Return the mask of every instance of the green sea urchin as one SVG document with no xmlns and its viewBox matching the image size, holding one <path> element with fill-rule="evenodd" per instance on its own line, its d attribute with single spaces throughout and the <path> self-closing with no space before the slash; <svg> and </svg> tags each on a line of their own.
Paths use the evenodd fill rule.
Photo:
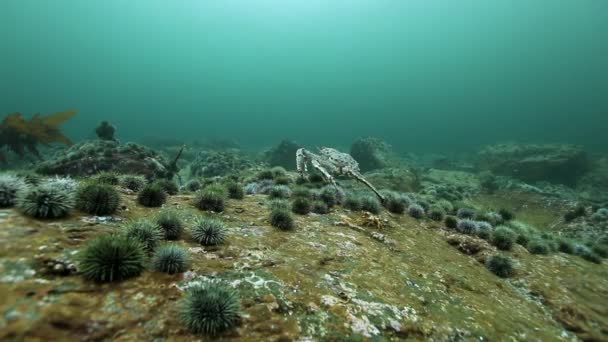
<svg viewBox="0 0 608 342">
<path fill-rule="evenodd" d="M 187 182 L 186 183 L 184 187 L 185 190 L 191 192 L 195 192 L 201 189 L 202 187 L 202 182 L 197 179 L 192 179 Z"/>
<path fill-rule="evenodd" d="M 195 221 L 192 228 L 191 234 L 194 239 L 199 243 L 203 245 L 210 246 L 222 244 L 225 240 L 225 228 L 223 222 L 218 220 L 204 217 L 198 217 Z"/>
<path fill-rule="evenodd" d="M 148 253 L 153 252 L 160 242 L 164 235 L 161 227 L 154 222 L 146 219 L 136 219 L 138 220 L 131 221 L 126 224 L 124 228 L 125 234 L 128 238 L 138 241 Z"/>
<path fill-rule="evenodd" d="M 160 246 L 155 252 L 151 262 L 153 268 L 157 271 L 172 274 L 185 272 L 188 268 L 189 264 L 188 250 L 178 245 L 171 244 L 169 245 Z"/>
<path fill-rule="evenodd" d="M 361 202 L 358 196 L 352 195 L 354 194 L 350 194 L 346 196 L 343 204 L 344 208 L 348 209 L 352 211 L 356 211 L 361 210 Z"/>
<path fill-rule="evenodd" d="M 124 175 L 119 177 L 119 182 L 120 186 L 126 189 L 136 192 L 140 191 L 147 183 L 147 181 L 145 177 L 140 175 Z"/>
<path fill-rule="evenodd" d="M 456 228 L 457 231 L 463 234 L 474 234 L 477 230 L 477 222 L 470 219 L 462 219 L 458 221 Z"/>
<path fill-rule="evenodd" d="M 463 208 L 459 208 L 457 211 L 457 217 L 460 219 L 471 219 L 471 220 L 475 217 L 476 213 L 476 210 L 471 208 L 467 208 L 465 207 Z"/>
<path fill-rule="evenodd" d="M 107 171 L 103 171 L 98 173 L 92 177 L 92 181 L 99 183 L 101 183 L 111 185 L 119 185 L 120 181 L 120 176 L 115 172 Z"/>
<path fill-rule="evenodd" d="M 88 183 L 81 185 L 76 192 L 76 208 L 81 211 L 89 214 L 99 216 L 110 215 L 116 212 L 119 206 L 120 198 L 118 191 L 112 186 L 104 183 L 88 182 Z"/>
<path fill-rule="evenodd" d="M 163 205 L 166 201 L 167 195 L 163 188 L 159 184 L 153 183 L 147 185 L 142 188 L 137 197 L 138 203 L 146 207 L 159 207 Z"/>
<path fill-rule="evenodd" d="M 146 256 L 141 244 L 137 241 L 129 239 L 125 236 L 108 234 L 96 238 L 88 242 L 80 257 L 80 264 L 79 268 L 85 278 L 91 280 L 98 282 L 107 282 L 118 281 L 138 275 L 145 269 L 145 264 Z"/>
<path fill-rule="evenodd" d="M 290 197 L 291 195 L 291 191 L 289 187 L 285 185 L 273 185 L 268 191 L 268 197 L 271 199 L 286 199 Z"/>
<path fill-rule="evenodd" d="M 307 198 L 302 197 L 298 197 L 293 200 L 291 207 L 292 212 L 297 213 L 295 214 L 305 215 L 309 213 L 311 209 L 311 201 Z"/>
<path fill-rule="evenodd" d="M 511 250 L 512 247 L 516 240 L 516 233 L 512 230 L 508 228 L 503 226 L 498 226 L 493 232 L 491 238 L 491 243 L 501 250 Z"/>
<path fill-rule="evenodd" d="M 177 185 L 174 181 L 166 179 L 159 179 L 155 181 L 154 182 L 154 183 L 160 186 L 167 194 L 172 195 L 176 195 L 179 191 L 179 189 Z"/>
<path fill-rule="evenodd" d="M 486 263 L 486 268 L 496 275 L 502 278 L 506 278 L 512 276 L 514 272 L 513 261 L 508 257 L 500 255 L 494 255 L 489 258 Z"/>
<path fill-rule="evenodd" d="M 536 238 L 532 239 L 527 243 L 526 248 L 531 254 L 536 254 L 545 255 L 550 253 L 550 248 L 548 243 L 544 240 L 540 238 Z"/>
<path fill-rule="evenodd" d="M 312 203 L 311 211 L 314 213 L 322 215 L 329 213 L 329 209 L 328 205 L 325 202 L 318 200 Z"/>
<path fill-rule="evenodd" d="M 275 209 L 271 211 L 269 218 L 271 225 L 284 231 L 288 230 L 292 230 L 294 227 L 294 220 L 291 214 L 288 210 L 280 209 Z"/>
<path fill-rule="evenodd" d="M 390 212 L 396 214 L 403 214 L 411 203 L 411 199 L 404 195 L 394 191 L 386 190 L 382 190 L 381 193 L 384 198 L 383 204 L 386 209 Z"/>
<path fill-rule="evenodd" d="M 343 202 L 345 195 L 343 191 L 339 188 L 335 186 L 331 185 L 327 185 L 320 190 L 319 199 L 326 203 L 328 207 L 332 207 Z"/>
<path fill-rule="evenodd" d="M 74 198 L 73 194 L 60 187 L 50 185 L 49 183 L 41 185 L 27 188 L 19 192 L 17 197 L 16 204 L 19 209 L 25 214 L 34 218 L 47 219 L 52 219 L 65 217 L 74 206 Z"/>
<path fill-rule="evenodd" d="M 222 187 L 223 188 L 216 187 L 212 185 L 204 189 L 197 192 L 194 200 L 194 204 L 198 209 L 207 211 L 222 212 L 224 211 L 225 205 L 226 190 Z"/>
<path fill-rule="evenodd" d="M 181 235 L 184 229 L 184 225 L 179 213 L 177 211 L 168 209 L 164 209 L 159 212 L 154 218 L 154 220 L 164 233 L 164 238 L 168 240 L 177 240 Z"/>
<path fill-rule="evenodd" d="M 25 182 L 20 178 L 14 175 L 8 174 L 2 174 L 0 177 L 0 208 L 6 208 L 13 207 L 16 203 L 18 192 L 25 190 L 27 186 Z"/>
<path fill-rule="evenodd" d="M 438 222 L 443 221 L 443 220 L 445 216 L 445 211 L 442 207 L 436 206 L 431 206 L 428 213 L 428 217 L 433 220 Z"/>
<path fill-rule="evenodd" d="M 361 197 L 360 197 L 359 201 L 360 199 L 361 210 L 367 211 L 373 214 L 377 214 L 380 213 L 382 207 L 380 203 L 376 197 L 369 195 L 365 195 Z"/>
<path fill-rule="evenodd" d="M 424 207 L 416 203 L 412 203 L 408 208 L 408 214 L 412 217 L 418 219 L 420 219 L 424 217 L 425 213 Z"/>
<path fill-rule="evenodd" d="M 244 198 L 245 193 L 242 184 L 235 182 L 228 182 L 230 183 L 226 184 L 226 188 L 228 193 L 228 197 L 232 199 L 237 199 L 239 200 Z"/>
<path fill-rule="evenodd" d="M 444 220 L 444 223 L 446 227 L 452 229 L 456 229 L 458 225 L 458 219 L 454 216 L 448 215 L 450 216 L 446 216 Z"/>
<path fill-rule="evenodd" d="M 238 320 L 240 309 L 239 299 L 236 292 L 230 287 L 221 283 L 206 283 L 188 288 L 184 298 L 180 303 L 179 312 L 179 317 L 183 324 L 192 332 L 196 334 L 209 335 L 214 336 L 235 326 Z"/>
</svg>

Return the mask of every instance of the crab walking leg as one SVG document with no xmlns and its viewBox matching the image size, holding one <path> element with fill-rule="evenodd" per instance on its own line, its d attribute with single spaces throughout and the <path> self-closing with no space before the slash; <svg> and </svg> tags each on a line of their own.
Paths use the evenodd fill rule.
<svg viewBox="0 0 608 342">
<path fill-rule="evenodd" d="M 346 170 L 346 173 L 365 185 L 371 190 L 372 190 L 382 203 L 384 203 L 385 199 L 384 198 L 374 186 L 369 182 L 361 175 L 357 172 L 355 172 L 351 170 Z"/>
<path fill-rule="evenodd" d="M 333 177 L 316 159 L 312 159 L 311 163 L 314 168 L 320 171 L 325 180 L 334 186 L 337 186 Z"/>
<path fill-rule="evenodd" d="M 310 159 L 307 155 L 306 150 L 302 148 L 301 148 L 297 150 L 296 155 L 296 164 L 297 170 L 302 178 L 305 178 L 305 174 L 308 172 L 307 167 L 307 163 Z"/>
</svg>

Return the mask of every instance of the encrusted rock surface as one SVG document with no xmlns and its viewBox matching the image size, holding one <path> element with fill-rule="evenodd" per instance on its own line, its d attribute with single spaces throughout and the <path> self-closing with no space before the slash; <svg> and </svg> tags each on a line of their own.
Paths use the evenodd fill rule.
<svg viewBox="0 0 608 342">
<path fill-rule="evenodd" d="M 190 175 L 194 177 L 208 177 L 221 176 L 238 172 L 251 167 L 254 164 L 249 160 L 242 153 L 237 150 L 231 150 L 227 151 L 222 151 L 218 152 L 214 151 L 201 151 L 190 165 Z"/>
<path fill-rule="evenodd" d="M 303 147 L 295 142 L 288 140 L 282 140 L 278 145 L 273 147 L 266 151 L 263 155 L 263 161 L 267 163 L 271 166 L 281 166 L 288 170 L 295 170 L 296 166 L 296 152 L 298 149 Z"/>
<path fill-rule="evenodd" d="M 352 143 L 350 151 L 350 155 L 359 163 L 360 167 L 363 172 L 379 169 L 387 167 L 391 164 L 392 153 L 391 146 L 385 142 L 377 138 L 369 137 L 361 138 Z"/>
<path fill-rule="evenodd" d="M 488 170 L 497 175 L 505 175 L 532 182 L 539 181 L 546 181 L 574 185 L 589 169 L 589 162 L 586 153 L 581 146 L 564 144 L 521 144 L 509 143 L 487 146 L 479 152 L 479 167 L 483 170 Z"/>
<path fill-rule="evenodd" d="M 284 232 L 270 226 L 267 220 L 269 210 L 263 195 L 248 196 L 243 200 L 229 200 L 224 214 L 203 214 L 192 207 L 190 195 L 173 196 L 170 201 L 172 207 L 182 212 L 188 225 L 194 215 L 210 215 L 223 220 L 228 228 L 227 243 L 213 248 L 196 245 L 186 234 L 176 242 L 189 250 L 192 258 L 191 270 L 183 274 L 169 275 L 146 271 L 141 276 L 118 283 L 100 285 L 85 281 L 71 265 L 86 242 L 99 234 L 120 231 L 120 221 L 152 215 L 157 210 L 138 206 L 133 195 L 122 194 L 124 209 L 113 219 L 94 220 L 76 213 L 62 221 L 34 221 L 11 209 L 0 212 L 0 340 L 71 340 L 76 336 L 84 340 L 196 340 L 177 319 L 176 306 L 185 289 L 197 283 L 221 280 L 233 286 L 240 295 L 243 314 L 239 327 L 221 336 L 222 340 L 235 341 L 416 340 L 524 340 L 569 341 L 577 339 L 601 340 L 606 339 L 608 278 L 608 265 L 591 263 L 574 256 L 558 253 L 547 256 L 534 256 L 521 247 L 507 253 L 517 260 L 517 274 L 511 279 L 500 279 L 484 268 L 483 257 L 497 252 L 494 247 L 477 238 L 446 230 L 441 223 L 382 212 L 377 218 L 383 222 L 382 228 L 366 225 L 365 215 L 336 207 L 327 215 L 295 216 L 296 230 Z M 540 223 L 556 220 L 554 208 L 532 207 L 537 199 L 514 198 L 503 206 L 524 205 L 530 219 Z M 488 205 L 510 198 L 507 194 L 474 199 Z M 71 272 L 61 272 L 64 265 Z"/>
<path fill-rule="evenodd" d="M 402 192 L 411 192 L 420 188 L 420 181 L 417 174 L 413 170 L 405 168 L 396 168 L 386 168 L 369 172 L 364 175 L 366 179 L 379 189 L 391 189 Z"/>
<path fill-rule="evenodd" d="M 603 202 L 608 202 L 608 158 L 604 157 L 593 161 L 593 166 L 589 173 L 588 173 L 577 183 L 577 191 L 581 193 L 581 196 L 587 199 Z"/>
<path fill-rule="evenodd" d="M 142 174 L 149 178 L 153 178 L 162 175 L 166 170 L 167 163 L 161 155 L 142 145 L 131 143 L 121 144 L 115 141 L 103 140 L 90 140 L 76 144 L 65 150 L 56 153 L 52 158 L 41 163 L 37 170 L 40 173 L 53 175 L 86 176 L 103 171 L 113 171 L 125 174 Z"/>
<path fill-rule="evenodd" d="M 421 186 L 421 193 L 453 201 L 468 198 L 479 192 L 481 187 L 480 182 L 477 176 L 473 174 L 461 171 L 431 169 L 426 171 L 422 177 Z"/>
</svg>

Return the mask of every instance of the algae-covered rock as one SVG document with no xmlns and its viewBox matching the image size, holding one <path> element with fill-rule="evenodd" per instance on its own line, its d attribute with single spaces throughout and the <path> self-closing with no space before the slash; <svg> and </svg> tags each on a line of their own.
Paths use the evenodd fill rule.
<svg viewBox="0 0 608 342">
<path fill-rule="evenodd" d="M 273 147 L 265 152 L 262 159 L 271 166 L 281 166 L 288 170 L 294 170 L 296 165 L 296 151 L 302 146 L 293 141 L 287 140 L 282 140 L 278 145 Z"/>
<path fill-rule="evenodd" d="M 241 309 L 236 326 L 217 337 L 221 341 L 308 341 L 497 340 L 570 341 L 578 339 L 603 340 L 603 329 L 608 323 L 604 310 L 608 285 L 606 260 L 599 264 L 585 260 L 582 256 L 555 252 L 548 255 L 533 255 L 517 243 L 511 251 L 497 252 L 496 247 L 474 235 L 465 235 L 428 218 L 417 219 L 383 210 L 374 215 L 348 210 L 337 204 L 325 215 L 298 215 L 293 217 L 297 228 L 288 232 L 273 228 L 268 218 L 273 206 L 265 204 L 267 197 L 261 194 L 249 195 L 240 200 L 226 200 L 224 214 L 200 213 L 192 204 L 193 194 L 173 195 L 170 204 L 188 227 L 199 216 L 221 219 L 226 229 L 226 243 L 202 247 L 187 234 L 172 243 L 188 251 L 191 265 L 185 273 L 169 274 L 148 270 L 110 286 L 88 281 L 79 272 L 83 250 L 94 238 L 120 230 L 118 222 L 153 216 L 158 210 L 137 205 L 137 194 L 123 193 L 120 197 L 126 208 L 110 220 L 85 216 L 78 212 L 62 220 L 33 220 L 12 209 L 0 210 L 0 307 L 5 319 L 0 319 L 0 340 L 73 340 L 73 335 L 85 340 L 210 340 L 210 337 L 192 334 L 176 314 L 191 287 L 219 281 L 237 292 Z M 500 187 L 498 195 L 468 198 L 473 207 L 504 207 L 517 209 L 517 216 L 526 222 L 555 221 L 561 201 L 539 201 L 540 195 L 506 191 Z M 516 271 L 507 281 L 486 268 L 486 260 L 496 254 L 511 257 Z M 424 182 L 438 186 L 465 185 L 469 174 L 431 172 Z M 593 256 L 591 246 L 577 245 L 576 249 Z M 426 195 L 407 194 L 423 205 Z M 574 222 L 603 223 L 582 217 Z"/>
<path fill-rule="evenodd" d="M 241 171 L 248 168 L 252 167 L 253 163 L 243 154 L 237 150 L 219 151 L 201 151 L 196 158 L 190 165 L 190 175 L 196 177 L 208 177 L 221 176 Z"/>
<path fill-rule="evenodd" d="M 51 174 L 77 176 L 87 176 L 103 171 L 112 171 L 127 174 L 142 174 L 149 178 L 154 178 L 163 175 L 166 171 L 167 163 L 163 157 L 154 151 L 144 146 L 133 143 L 122 144 L 111 140 L 90 140 L 76 144 L 65 150 L 56 153 L 54 157 L 40 164 L 37 171 L 44 174 Z"/>
<path fill-rule="evenodd" d="M 421 184 L 421 193 L 439 198 L 450 200 L 450 201 L 459 200 L 470 197 L 480 191 L 481 187 L 480 182 L 477 176 L 471 173 L 460 171 L 450 171 L 446 170 L 430 169 L 423 174 Z"/>
<path fill-rule="evenodd" d="M 389 189 L 402 192 L 411 192 L 417 190 L 419 187 L 419 180 L 417 174 L 412 170 L 404 168 L 385 168 L 374 172 L 366 173 L 365 178 L 377 188 L 382 189 Z"/>
<path fill-rule="evenodd" d="M 350 154 L 354 159 L 358 161 L 361 169 L 364 172 L 387 167 L 390 163 L 392 153 L 391 146 L 385 142 L 377 138 L 369 137 L 361 138 L 355 141 L 351 146 Z"/>
<path fill-rule="evenodd" d="M 601 202 L 608 202 L 608 158 L 603 157 L 593 161 L 593 168 L 577 183 L 577 190 L 581 195 L 581 197 L 594 201 Z"/>
<path fill-rule="evenodd" d="M 498 175 L 511 176 L 526 181 L 546 181 L 571 185 L 575 184 L 589 169 L 589 164 L 586 152 L 580 146 L 565 144 L 522 144 L 508 143 L 488 146 L 480 151 L 478 165 L 483 170 L 488 170 Z"/>
</svg>

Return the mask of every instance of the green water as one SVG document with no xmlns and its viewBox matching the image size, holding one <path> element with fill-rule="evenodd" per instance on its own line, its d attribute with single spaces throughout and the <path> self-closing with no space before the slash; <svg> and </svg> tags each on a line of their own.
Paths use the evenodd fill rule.
<svg viewBox="0 0 608 342">
<path fill-rule="evenodd" d="M 79 115 L 65 125 L 66 133 L 77 141 L 91 136 L 95 125 L 102 120 L 114 122 L 123 141 L 155 136 L 187 140 L 215 137 L 236 139 L 245 147 L 261 147 L 276 143 L 281 138 L 291 138 L 305 144 L 347 146 L 357 137 L 371 135 L 385 139 L 400 150 L 441 152 L 473 149 L 483 144 L 506 140 L 553 141 L 585 144 L 590 149 L 604 149 L 608 144 L 608 2 L 604 0 L 447 0 L 435 1 L 337 0 L 161 1 L 3 0 L 0 4 L 0 113 L 48 113 L 77 107 Z"/>
</svg>

